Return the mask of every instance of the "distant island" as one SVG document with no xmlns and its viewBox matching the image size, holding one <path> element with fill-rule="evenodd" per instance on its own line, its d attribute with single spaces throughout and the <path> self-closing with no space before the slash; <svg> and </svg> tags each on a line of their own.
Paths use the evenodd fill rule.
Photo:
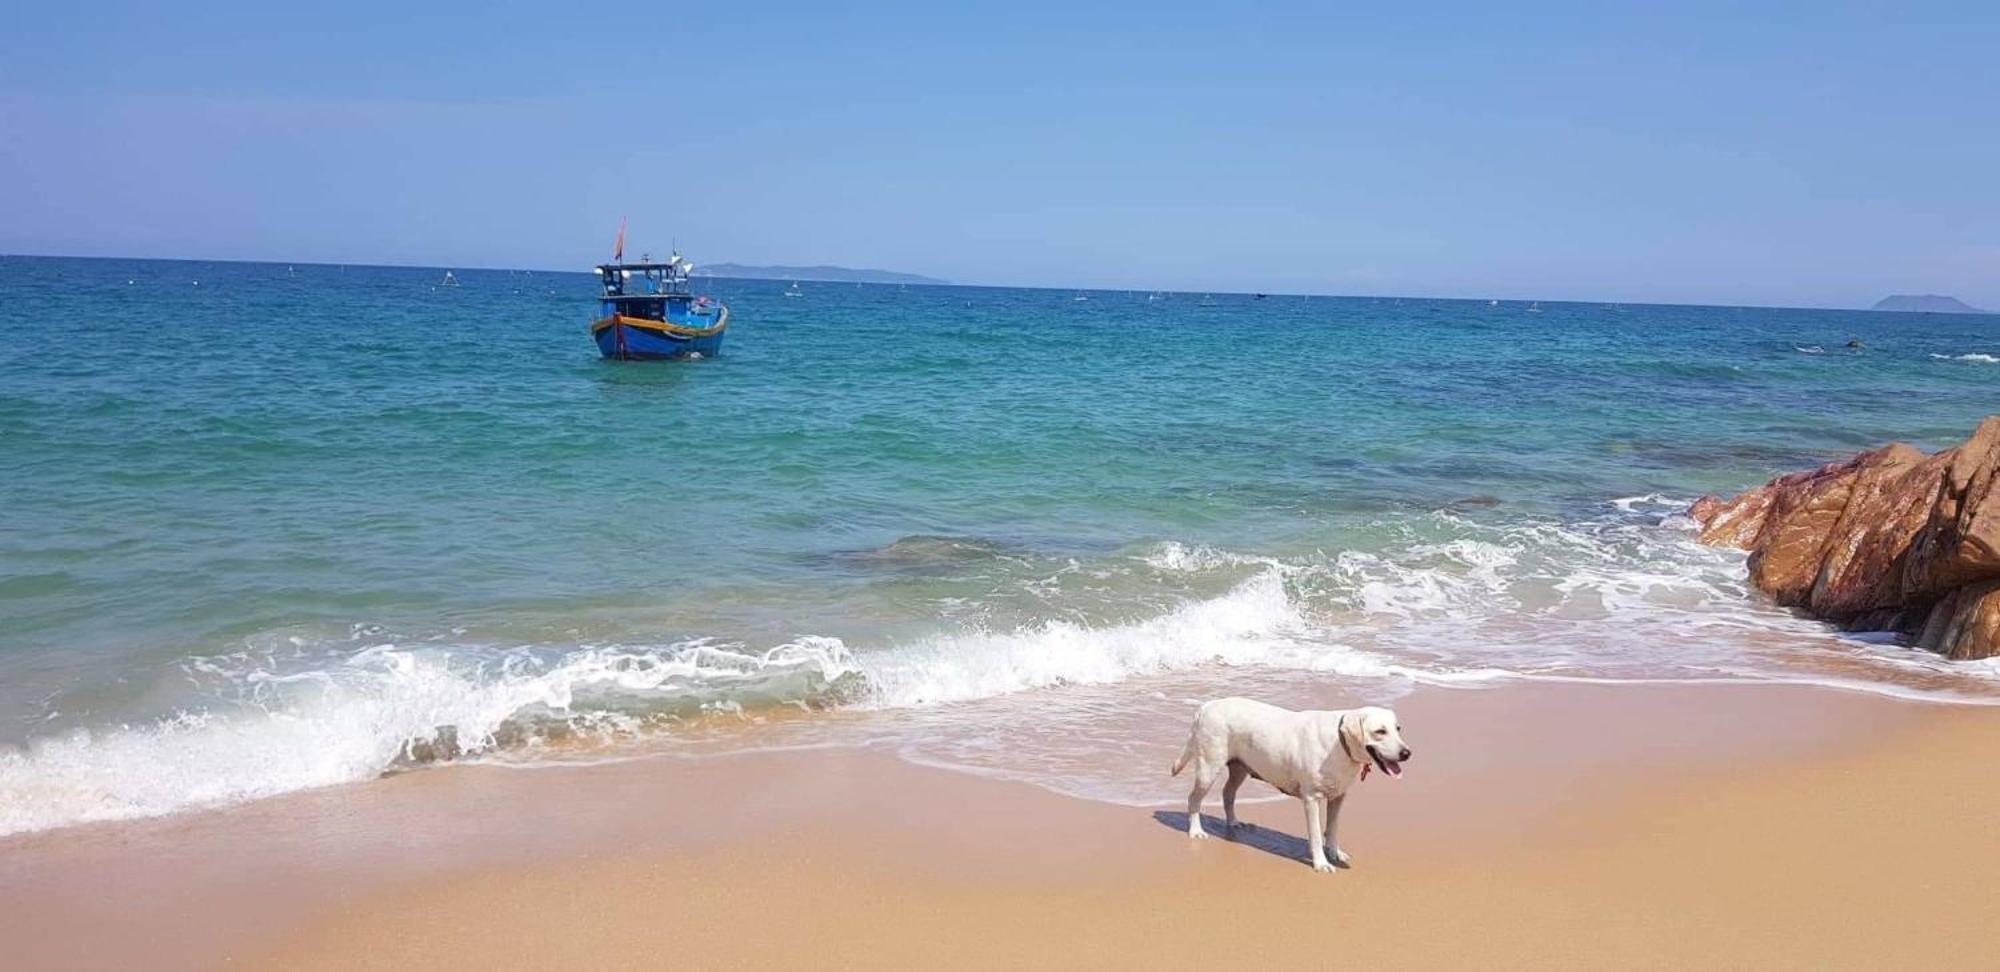
<svg viewBox="0 0 2000 972">
<path fill-rule="evenodd" d="M 698 269 L 697 276 L 806 281 L 866 283 L 942 285 L 950 281 L 913 274 L 873 269 L 859 269 L 825 265 L 815 266 L 757 266 L 719 263 L 704 266 Z"/>
<path fill-rule="evenodd" d="M 1872 309 L 1878 311 L 1941 313 L 1986 313 L 1981 309 L 1968 305 L 1954 297 L 1941 295 L 1891 295 L 1877 302 Z"/>
</svg>

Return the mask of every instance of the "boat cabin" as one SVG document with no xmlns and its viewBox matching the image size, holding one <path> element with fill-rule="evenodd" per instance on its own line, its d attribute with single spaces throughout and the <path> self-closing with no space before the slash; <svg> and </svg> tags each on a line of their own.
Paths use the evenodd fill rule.
<svg viewBox="0 0 2000 972">
<path fill-rule="evenodd" d="M 604 313 L 660 321 L 692 312 L 701 313 L 700 308 L 689 308 L 696 300 L 690 291 L 689 278 L 694 265 L 675 253 L 666 262 L 657 262 L 644 255 L 636 262 L 617 262 L 600 265 L 595 269 L 601 280 Z M 705 299 L 698 303 L 703 306 L 708 303 Z"/>
</svg>

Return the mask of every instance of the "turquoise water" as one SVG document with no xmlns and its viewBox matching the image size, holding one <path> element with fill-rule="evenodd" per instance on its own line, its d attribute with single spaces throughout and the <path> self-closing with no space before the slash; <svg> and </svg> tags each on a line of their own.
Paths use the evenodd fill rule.
<svg viewBox="0 0 2000 972">
<path fill-rule="evenodd" d="M 587 274 L 460 270 L 461 288 L 437 288 L 442 270 L 0 257 L 0 747 L 0 832 L 170 810 L 367 777 L 431 757 L 546 747 L 583 738 L 664 739 L 701 719 L 786 708 L 947 712 L 972 736 L 996 706 L 1067 706 L 1080 685 L 1140 691 L 1150 679 L 1302 672 L 1382 695 L 1408 683 L 1533 678 L 1787 678 L 1978 701 L 1995 697 L 1990 667 L 1950 665 L 1879 639 L 1844 639 L 1765 606 L 1743 588 L 1740 557 L 1694 546 L 1676 513 L 1686 501 L 1899 438 L 1936 448 L 1964 437 L 2000 391 L 2000 318 L 1804 310 L 1107 292 L 824 284 L 711 279 L 735 322 L 721 358 L 678 364 L 607 364 L 587 338 L 595 280 Z"/>
</svg>

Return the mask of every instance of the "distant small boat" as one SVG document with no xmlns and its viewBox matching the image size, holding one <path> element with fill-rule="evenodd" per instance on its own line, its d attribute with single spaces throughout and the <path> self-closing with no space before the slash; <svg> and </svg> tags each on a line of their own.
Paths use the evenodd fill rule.
<svg viewBox="0 0 2000 972">
<path fill-rule="evenodd" d="M 447 270 L 439 286 L 446 287 L 459 287 L 460 283 L 452 271 Z"/>
<path fill-rule="evenodd" d="M 1259 300 L 1267 299 L 1269 295 L 1265 293 L 1255 293 L 1252 299 Z"/>
<path fill-rule="evenodd" d="M 1090 299 L 1087 295 L 1080 293 L 1073 295 L 1072 302 L 1084 302 Z"/>
<path fill-rule="evenodd" d="M 1539 305 L 1538 301 L 1530 303 L 1532 304 L 1528 309 L 1529 312 L 1539 313 L 1543 310 Z"/>
<path fill-rule="evenodd" d="M 803 294 L 796 281 L 791 284 L 790 288 L 784 292 L 784 296 L 788 298 L 795 298 L 802 297 Z"/>
<path fill-rule="evenodd" d="M 1217 302 L 1215 300 L 1212 295 L 1205 294 L 1200 302 L 1200 306 L 1215 306 Z"/>
<path fill-rule="evenodd" d="M 1496 299 L 1490 299 L 1488 302 L 1489 306 L 1498 306 L 1500 302 Z"/>
<path fill-rule="evenodd" d="M 592 335 L 604 357 L 619 360 L 672 360 L 714 357 L 720 352 L 730 313 L 724 304 L 691 294 L 688 281 L 694 266 L 676 251 L 663 264 L 643 255 L 637 263 L 624 263 L 622 258 L 624 231 L 621 226 L 613 261 L 594 268 L 600 277 L 602 317 L 592 324 Z"/>
</svg>

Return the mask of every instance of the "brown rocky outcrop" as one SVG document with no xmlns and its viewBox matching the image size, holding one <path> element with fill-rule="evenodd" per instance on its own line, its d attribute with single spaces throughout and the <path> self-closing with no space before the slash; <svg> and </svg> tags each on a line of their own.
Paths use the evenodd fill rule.
<svg viewBox="0 0 2000 972">
<path fill-rule="evenodd" d="M 1810 471 L 1783 476 L 1729 501 L 1705 496 L 1690 509 L 1705 542 L 1750 550 L 1749 568 L 1751 583 L 1780 603 L 1851 628 L 1892 628 L 1910 633 L 1921 646 L 1953 658 L 1982 658 L 2000 653 L 2000 415 L 1987 418 L 1964 444 L 1929 456 L 1900 442 Z"/>
</svg>

